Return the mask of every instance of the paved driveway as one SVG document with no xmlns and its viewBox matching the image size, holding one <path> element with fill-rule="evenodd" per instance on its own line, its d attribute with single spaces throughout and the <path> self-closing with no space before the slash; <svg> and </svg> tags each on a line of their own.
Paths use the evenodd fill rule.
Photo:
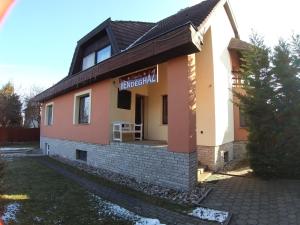
<svg viewBox="0 0 300 225">
<path fill-rule="evenodd" d="M 209 180 L 213 181 L 216 180 L 220 180 L 216 183 L 208 184 L 215 188 L 202 203 L 208 207 L 229 211 L 233 213 L 233 216 L 230 225 L 300 225 L 300 180 L 270 180 L 268 181 L 255 178 L 249 178 L 232 176 L 218 175 L 213 175 Z"/>
</svg>

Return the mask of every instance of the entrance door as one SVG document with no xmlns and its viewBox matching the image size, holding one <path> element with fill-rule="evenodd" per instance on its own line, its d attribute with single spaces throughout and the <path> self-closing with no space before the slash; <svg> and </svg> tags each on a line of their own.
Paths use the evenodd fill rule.
<svg viewBox="0 0 300 225">
<path fill-rule="evenodd" d="M 142 128 L 143 137 L 144 137 L 144 109 L 145 101 L 145 97 L 141 95 L 136 95 L 135 112 L 135 123 L 137 124 L 141 124 L 143 125 Z M 136 136 L 137 138 L 139 134 L 136 134 Z"/>
</svg>

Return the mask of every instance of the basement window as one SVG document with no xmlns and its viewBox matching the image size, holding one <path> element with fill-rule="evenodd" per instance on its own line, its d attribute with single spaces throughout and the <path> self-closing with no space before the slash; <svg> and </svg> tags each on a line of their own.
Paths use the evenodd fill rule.
<svg viewBox="0 0 300 225">
<path fill-rule="evenodd" d="M 223 153 L 224 163 L 228 163 L 229 161 L 229 153 L 230 152 L 226 151 Z"/>
<path fill-rule="evenodd" d="M 76 160 L 78 160 L 85 161 L 86 163 L 87 159 L 87 151 L 79 150 L 77 148 L 76 153 Z"/>
</svg>

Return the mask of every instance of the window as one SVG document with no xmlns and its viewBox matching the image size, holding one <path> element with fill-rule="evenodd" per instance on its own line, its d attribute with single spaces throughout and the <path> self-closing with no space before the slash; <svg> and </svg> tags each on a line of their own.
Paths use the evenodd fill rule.
<svg viewBox="0 0 300 225">
<path fill-rule="evenodd" d="M 82 66 L 82 70 L 84 70 L 89 68 L 93 66 L 94 64 L 95 66 L 95 52 L 92 53 L 88 55 L 83 58 Z"/>
<path fill-rule="evenodd" d="M 88 124 L 90 123 L 91 111 L 91 90 L 86 90 L 88 91 L 85 91 L 75 94 L 74 99 L 74 105 L 73 120 L 73 124 Z"/>
<path fill-rule="evenodd" d="M 168 124 L 168 97 L 167 95 L 163 95 L 162 98 L 162 124 Z"/>
<path fill-rule="evenodd" d="M 80 124 L 87 123 L 88 123 L 89 119 L 89 111 L 90 99 L 89 95 L 84 95 L 86 96 L 80 96 L 79 99 L 79 117 L 78 121 Z"/>
<path fill-rule="evenodd" d="M 229 153 L 230 152 L 227 151 L 223 152 L 223 157 L 224 163 L 230 162 L 229 161 Z"/>
<path fill-rule="evenodd" d="M 79 150 L 77 148 L 76 153 L 76 159 L 79 160 L 83 161 L 87 161 L 87 151 Z"/>
<path fill-rule="evenodd" d="M 125 109 L 130 110 L 131 108 L 131 92 L 127 90 L 122 90 L 120 91 L 119 89 L 118 94 L 118 101 L 117 99 L 118 103 L 117 104 L 118 108 L 123 109 Z"/>
<path fill-rule="evenodd" d="M 98 63 L 105 60 L 105 59 L 109 59 L 107 58 L 111 57 L 111 45 L 108 46 L 104 48 L 99 50 L 96 55 L 96 63 Z"/>
<path fill-rule="evenodd" d="M 53 124 L 53 103 L 48 103 L 47 105 L 46 103 L 45 112 L 45 125 L 48 125 L 49 126 Z"/>
<path fill-rule="evenodd" d="M 245 128 L 243 127 L 247 127 L 246 119 L 244 114 L 240 109 L 239 107 L 239 117 L 240 127 Z"/>
</svg>

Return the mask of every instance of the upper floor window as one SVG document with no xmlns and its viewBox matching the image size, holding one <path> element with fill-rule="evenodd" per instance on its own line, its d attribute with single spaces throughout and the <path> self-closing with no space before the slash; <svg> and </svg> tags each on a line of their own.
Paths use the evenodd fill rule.
<svg viewBox="0 0 300 225">
<path fill-rule="evenodd" d="M 110 57 L 111 57 L 111 45 L 110 45 L 106 46 L 107 47 L 100 49 L 98 52 L 97 50 L 96 57 L 96 63 L 98 63 Z"/>
<path fill-rule="evenodd" d="M 90 123 L 91 111 L 91 90 L 86 90 L 88 91 L 81 92 L 77 94 L 75 94 L 74 99 L 74 104 L 73 123 L 76 124 L 88 124 Z"/>
<path fill-rule="evenodd" d="M 46 103 L 45 112 L 45 125 L 49 125 L 48 126 L 53 124 L 53 103 L 48 103 L 47 105 Z"/>
<path fill-rule="evenodd" d="M 244 112 L 239 108 L 239 116 L 240 128 L 244 128 L 247 127 L 247 124 Z"/>
<path fill-rule="evenodd" d="M 83 70 L 87 69 L 93 66 L 94 64 L 95 66 L 95 52 L 92 53 L 88 55 L 83 58 L 82 69 Z"/>
</svg>

